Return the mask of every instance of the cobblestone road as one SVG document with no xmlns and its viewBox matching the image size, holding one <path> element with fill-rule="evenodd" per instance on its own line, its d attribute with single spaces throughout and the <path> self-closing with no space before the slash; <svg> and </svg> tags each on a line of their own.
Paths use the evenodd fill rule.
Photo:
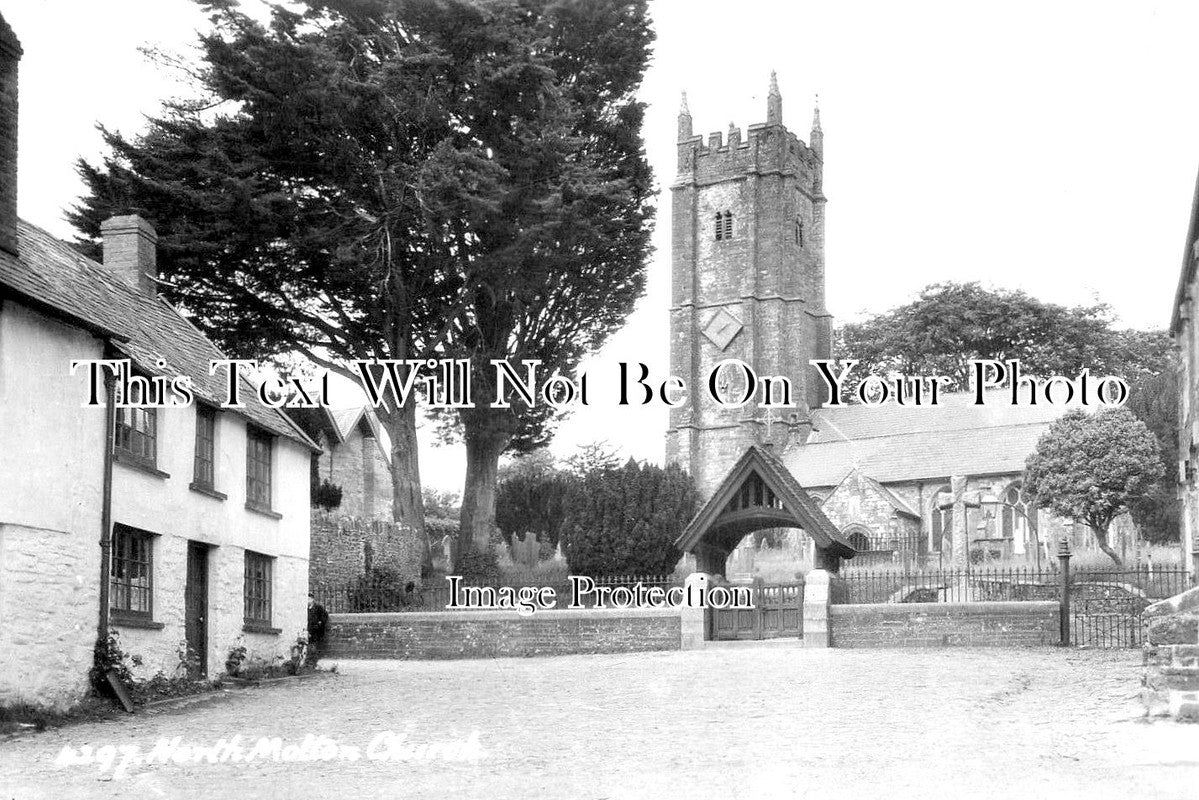
<svg viewBox="0 0 1199 800">
<path fill-rule="evenodd" d="M 823 797 L 1184 798 L 1199 798 L 1199 727 L 1138 721 L 1139 653 L 1038 650 L 810 651 L 769 643 L 695 652 L 447 662 L 343 662 L 338 676 L 241 691 L 184 709 L 0 740 L 0 781 L 4 798 L 378 797 L 719 798 Z M 280 737 L 282 744 L 299 746 L 309 733 L 358 750 L 359 757 L 289 764 L 272 760 L 131 764 L 120 778 L 94 764 L 56 765 L 64 746 L 135 746 L 148 753 L 160 738 L 182 737 L 179 744 L 206 747 L 235 736 L 246 751 L 261 737 Z M 475 731 L 484 756 L 475 761 L 371 759 L 368 755 L 405 756 L 404 750 L 384 746 L 379 734 L 391 730 L 411 743 L 466 742 Z"/>
</svg>

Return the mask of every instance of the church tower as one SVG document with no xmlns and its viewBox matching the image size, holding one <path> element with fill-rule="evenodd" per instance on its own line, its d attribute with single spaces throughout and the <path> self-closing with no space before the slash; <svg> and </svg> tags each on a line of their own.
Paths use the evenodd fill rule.
<svg viewBox="0 0 1199 800">
<path fill-rule="evenodd" d="M 683 465 L 694 476 L 702 496 L 706 498 L 750 444 L 772 444 L 777 452 L 809 431 L 808 410 L 821 402 L 823 385 L 809 359 L 830 357 L 832 320 L 825 308 L 824 221 L 825 198 L 821 190 L 823 137 L 817 109 L 808 145 L 783 125 L 781 95 L 772 72 L 765 123 L 750 125 L 743 140 L 740 129 L 730 125 L 727 135 L 694 136 L 685 94 L 678 118 L 678 175 L 672 186 L 672 277 L 670 371 L 688 382 L 688 403 L 672 410 L 666 446 L 667 462 Z M 725 359 L 740 359 L 759 376 L 785 376 L 791 382 L 793 408 L 760 409 L 761 392 L 739 409 L 719 405 L 709 393 L 709 374 Z M 746 387 L 744 371 L 727 366 L 717 371 L 716 384 L 723 397 L 738 397 Z"/>
</svg>

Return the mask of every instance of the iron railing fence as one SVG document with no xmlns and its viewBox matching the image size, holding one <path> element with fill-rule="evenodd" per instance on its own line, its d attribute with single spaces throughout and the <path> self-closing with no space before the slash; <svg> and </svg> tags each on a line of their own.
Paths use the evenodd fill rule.
<svg viewBox="0 0 1199 800">
<path fill-rule="evenodd" d="M 1061 575 L 1055 565 L 1038 567 L 980 567 L 912 570 L 894 569 L 846 569 L 833 580 L 831 602 L 841 604 L 940 602 L 1032 601 L 1061 599 Z M 1089 598 L 1129 597 L 1151 602 L 1178 594 L 1192 586 L 1191 575 L 1180 566 L 1155 567 L 1143 566 L 1129 567 L 1070 569 L 1069 576 L 1072 597 Z"/>
<path fill-rule="evenodd" d="M 406 585 L 399 585 L 393 581 L 375 581 L 365 578 L 350 581 L 334 584 L 315 585 L 310 588 L 316 601 L 331 613 L 393 612 L 416 611 L 445 611 L 450 603 L 452 587 L 442 578 L 408 590 Z M 640 583 L 646 590 L 657 587 L 664 589 L 682 585 L 682 579 L 674 575 L 630 575 L 626 576 L 597 576 L 590 578 L 598 590 L 622 587 L 632 590 Z M 573 584 L 558 580 L 548 584 L 527 582 L 489 584 L 474 582 L 460 584 L 459 591 L 466 588 L 499 588 L 507 585 L 513 589 L 551 587 L 556 593 L 556 609 L 566 609 L 571 604 Z M 581 596 L 582 605 L 587 608 L 594 607 L 599 597 L 597 593 Z"/>
</svg>

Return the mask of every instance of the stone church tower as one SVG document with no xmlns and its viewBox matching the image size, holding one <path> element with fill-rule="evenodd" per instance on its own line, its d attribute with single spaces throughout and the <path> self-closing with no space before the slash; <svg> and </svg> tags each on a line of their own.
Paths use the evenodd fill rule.
<svg viewBox="0 0 1199 800">
<path fill-rule="evenodd" d="M 685 95 L 678 119 L 678 175 L 672 186 L 672 277 L 670 371 L 687 382 L 689 402 L 672 410 L 666 446 L 667 462 L 682 464 L 695 478 L 702 496 L 707 497 L 750 444 L 771 443 L 778 451 L 809 431 L 808 410 L 820 403 L 823 383 L 808 360 L 830 356 L 831 318 L 825 308 L 824 220 L 825 198 L 822 192 L 822 133 L 817 109 L 808 145 L 783 125 L 781 95 L 772 73 L 765 123 L 751 124 L 744 139 L 739 129 L 730 125 L 726 142 L 720 132 L 694 137 Z M 709 373 L 724 359 L 741 359 L 759 376 L 785 376 L 791 381 L 793 408 L 760 409 L 761 392 L 740 408 L 721 407 L 709 394 Z M 725 367 L 716 376 L 722 396 L 737 396 L 746 386 L 743 371 Z"/>
</svg>

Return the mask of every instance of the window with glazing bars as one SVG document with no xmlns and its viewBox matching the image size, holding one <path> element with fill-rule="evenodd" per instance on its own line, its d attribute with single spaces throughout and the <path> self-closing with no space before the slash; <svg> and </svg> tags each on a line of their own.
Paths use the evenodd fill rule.
<svg viewBox="0 0 1199 800">
<path fill-rule="evenodd" d="M 271 509 L 271 477 L 272 437 L 264 432 L 250 428 L 247 433 L 247 504 L 264 509 Z"/>
<path fill-rule="evenodd" d="M 152 534 L 118 524 L 113 529 L 111 561 L 110 608 L 120 615 L 134 616 L 148 618 L 152 617 Z"/>
<path fill-rule="evenodd" d="M 244 618 L 246 623 L 270 624 L 271 620 L 272 582 L 273 558 L 246 550 L 245 555 Z"/>
</svg>

